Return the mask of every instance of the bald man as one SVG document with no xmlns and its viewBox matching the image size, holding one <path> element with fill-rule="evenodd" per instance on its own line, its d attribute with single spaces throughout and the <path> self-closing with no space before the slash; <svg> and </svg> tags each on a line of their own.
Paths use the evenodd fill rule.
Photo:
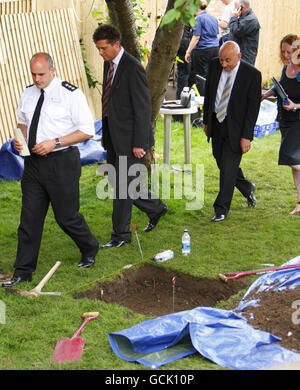
<svg viewBox="0 0 300 390">
<path fill-rule="evenodd" d="M 88 268 L 94 265 L 96 255 L 99 249 L 99 243 L 90 230 L 84 218 L 79 212 L 79 182 L 81 171 L 80 154 L 76 145 L 81 142 L 90 138 L 94 135 L 94 121 L 86 99 L 82 91 L 69 83 L 60 79 L 56 76 L 52 58 L 48 53 L 35 53 L 30 62 L 30 69 L 34 83 L 26 88 L 20 99 L 17 112 L 18 116 L 18 125 L 27 141 L 31 155 L 25 157 L 24 170 L 21 184 L 22 188 L 22 204 L 21 219 L 18 231 L 18 246 L 13 277 L 8 281 L 2 284 L 3 287 L 11 287 L 25 281 L 32 281 L 32 273 L 36 270 L 45 217 L 50 203 L 52 207 L 56 221 L 62 229 L 75 243 L 81 254 L 81 259 L 77 267 Z M 23 146 L 15 137 L 14 146 L 17 151 L 22 152 Z"/>
<path fill-rule="evenodd" d="M 214 204 L 215 215 L 210 221 L 214 222 L 224 221 L 227 216 L 231 205 L 235 186 L 247 200 L 249 207 L 255 207 L 256 201 L 254 193 L 256 186 L 245 177 L 240 166 L 242 155 L 249 151 L 260 106 L 261 86 L 261 73 L 251 65 L 242 60 L 239 46 L 234 41 L 227 41 L 220 48 L 219 57 L 210 62 L 206 85 L 204 107 L 204 128 L 208 141 L 212 138 L 212 151 L 220 171 L 219 192 Z"/>
</svg>

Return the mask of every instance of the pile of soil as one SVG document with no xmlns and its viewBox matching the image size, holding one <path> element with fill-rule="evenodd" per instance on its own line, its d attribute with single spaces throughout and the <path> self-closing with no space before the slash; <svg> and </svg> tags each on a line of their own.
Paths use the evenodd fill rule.
<svg viewBox="0 0 300 390">
<path fill-rule="evenodd" d="M 266 331 L 283 339 L 277 343 L 288 349 L 300 353 L 300 286 L 298 286 L 294 289 L 288 289 L 280 291 L 271 290 L 258 293 L 254 291 L 247 298 L 247 300 L 258 299 L 258 306 L 256 307 L 252 306 L 244 309 L 240 312 L 254 328 Z"/>
<path fill-rule="evenodd" d="M 237 280 L 233 283 L 225 283 L 219 279 L 199 278 L 175 271 L 167 271 L 165 268 L 149 264 L 146 264 L 138 269 L 125 271 L 116 281 L 110 282 L 97 283 L 96 288 L 76 294 L 74 298 L 79 299 L 83 298 L 103 300 L 107 303 L 117 303 L 139 313 L 152 316 L 160 316 L 169 314 L 173 312 L 173 296 L 174 298 L 174 311 L 177 312 L 185 310 L 189 310 L 200 306 L 215 307 L 218 302 L 227 300 L 241 290 L 247 288 L 250 284 L 249 280 L 243 279 Z M 175 276 L 175 290 L 172 281 Z"/>
<path fill-rule="evenodd" d="M 239 279 L 225 283 L 219 279 L 198 278 L 175 271 L 169 271 L 162 267 L 155 265 L 146 264 L 138 269 L 125 271 L 116 281 L 110 282 L 97 283 L 96 288 L 75 294 L 74 299 L 87 298 L 93 300 L 101 300 L 107 303 L 117 303 L 141 314 L 153 316 L 160 316 L 169 314 L 173 312 L 173 296 L 174 298 L 174 312 L 189 310 L 199 306 L 214 307 L 221 301 L 225 301 L 250 286 L 253 281 L 248 278 Z M 250 306 L 240 312 L 254 328 L 266 331 L 283 339 L 277 343 L 290 350 L 300 353 L 300 285 L 294 289 L 288 289 L 281 291 L 271 290 L 259 293 L 253 291 L 246 300 L 258 299 L 258 306 Z M 238 306 L 239 301 L 230 304 L 232 310 Z M 176 277 L 175 288 L 174 292 L 172 281 L 173 277 Z"/>
</svg>

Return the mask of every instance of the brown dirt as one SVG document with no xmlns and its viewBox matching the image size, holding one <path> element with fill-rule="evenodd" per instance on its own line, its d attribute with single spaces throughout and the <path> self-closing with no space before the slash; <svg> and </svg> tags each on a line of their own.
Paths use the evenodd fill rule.
<svg viewBox="0 0 300 390">
<path fill-rule="evenodd" d="M 254 291 L 247 298 L 247 300 L 254 299 L 259 299 L 259 306 L 255 307 L 251 306 L 242 310 L 241 313 L 254 328 L 267 331 L 283 339 L 278 343 L 286 348 L 294 351 L 300 353 L 300 323 L 296 324 L 300 321 L 300 285 L 294 289 L 288 289 L 280 291 L 275 291 L 273 290 L 262 292 L 258 294 Z M 297 303 L 298 300 L 298 304 L 296 307 L 292 307 L 293 302 Z"/>
<path fill-rule="evenodd" d="M 173 295 L 172 278 L 176 276 L 175 293 L 175 312 L 192 309 L 199 306 L 214 307 L 221 301 L 225 301 L 250 285 L 254 281 L 247 278 L 232 281 L 225 283 L 219 279 L 197 278 L 179 272 L 169 271 L 162 267 L 147 264 L 135 270 L 126 270 L 116 281 L 110 282 L 97 283 L 96 287 L 90 290 L 79 293 L 74 296 L 75 299 L 87 298 L 93 300 L 101 300 L 107 303 L 117 303 L 139 313 L 152 316 L 162 316 L 173 312 Z M 246 308 L 240 312 L 254 328 L 269 332 L 283 339 L 279 342 L 283 347 L 300 353 L 300 324 L 294 324 L 292 319 L 300 321 L 300 285 L 293 290 L 289 289 L 277 292 L 273 290 L 258 294 L 255 290 L 246 299 L 259 299 L 259 306 Z M 240 302 L 230 303 L 230 309 L 234 309 Z M 299 304 L 297 308 L 292 308 L 292 303 L 299 300 Z"/>
<path fill-rule="evenodd" d="M 173 312 L 173 289 L 172 278 L 176 276 L 175 289 L 175 312 L 192 309 L 199 306 L 214 307 L 220 301 L 227 300 L 241 290 L 246 288 L 250 284 L 249 280 L 244 279 L 233 283 L 225 283 L 219 279 L 198 278 L 178 272 L 172 271 L 167 271 L 165 268 L 153 265 L 144 265 L 138 269 L 125 271 L 116 281 L 110 282 L 97 283 L 96 288 L 76 294 L 75 299 L 85 298 L 102 300 L 108 303 L 116 303 L 127 307 L 136 312 L 152 316 L 162 316 Z"/>
</svg>

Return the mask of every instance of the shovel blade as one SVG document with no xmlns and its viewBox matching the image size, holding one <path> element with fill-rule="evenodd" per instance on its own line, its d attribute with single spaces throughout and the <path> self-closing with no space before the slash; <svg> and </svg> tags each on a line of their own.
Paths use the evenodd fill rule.
<svg viewBox="0 0 300 390">
<path fill-rule="evenodd" d="M 58 362 L 75 361 L 80 360 L 85 342 L 85 338 L 76 337 L 71 339 L 67 338 L 62 338 L 58 340 L 53 354 L 52 361 L 54 362 Z"/>
</svg>

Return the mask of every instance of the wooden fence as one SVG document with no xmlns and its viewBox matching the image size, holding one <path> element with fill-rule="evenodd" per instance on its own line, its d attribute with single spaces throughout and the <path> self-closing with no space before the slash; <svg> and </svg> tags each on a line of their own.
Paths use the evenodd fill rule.
<svg viewBox="0 0 300 390">
<path fill-rule="evenodd" d="M 281 40 L 286 34 L 291 33 L 300 35 L 300 0 L 250 0 L 251 6 L 258 18 L 261 25 L 259 46 L 256 67 L 262 72 L 263 80 L 265 81 L 269 80 L 272 76 L 280 76 L 282 65 L 279 56 L 279 45 Z"/>
<path fill-rule="evenodd" d="M 56 74 L 61 78 L 67 80 L 72 83 L 81 88 L 89 100 L 89 90 L 84 68 L 73 9 L 56 9 L 48 11 L 18 13 L 5 15 L 0 16 L 0 146 L 13 135 L 13 130 L 16 126 L 17 122 L 16 111 L 19 99 L 22 92 L 26 86 L 32 84 L 29 61 L 33 54 L 40 51 L 45 51 L 51 53 L 56 67 Z M 89 101 L 91 108 L 93 107 L 92 102 Z"/>
<path fill-rule="evenodd" d="M 35 11 L 36 9 L 36 0 L 1 0 L 0 5 L 0 15 L 11 14 L 15 13 L 28 12 Z"/>
</svg>

